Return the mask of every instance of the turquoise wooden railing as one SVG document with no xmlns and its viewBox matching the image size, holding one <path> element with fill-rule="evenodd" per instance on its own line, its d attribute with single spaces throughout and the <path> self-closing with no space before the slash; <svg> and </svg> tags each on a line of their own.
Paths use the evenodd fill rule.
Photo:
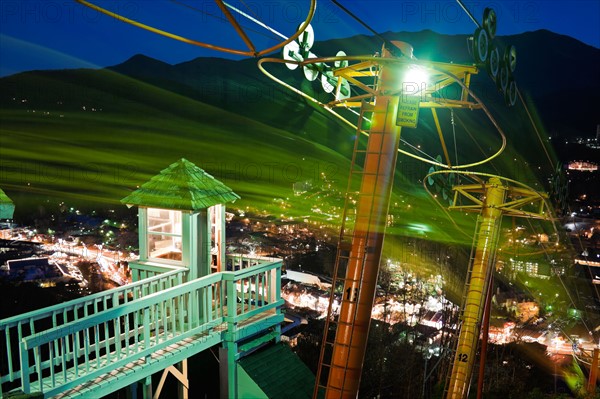
<svg viewBox="0 0 600 399">
<path fill-rule="evenodd" d="M 8 318 L 0 321 L 0 352 L 2 367 L 0 371 L 0 384 L 11 382 L 20 377 L 19 356 L 13 352 L 13 348 L 17 348 L 23 338 L 59 327 L 59 326 L 91 316 L 101 311 L 113 308 L 119 305 L 174 286 L 182 284 L 185 280 L 187 269 L 170 267 L 162 267 L 162 273 L 158 274 L 153 277 L 116 288 L 34 311 Z"/>
<path fill-rule="evenodd" d="M 239 340 L 275 325 L 281 317 L 279 308 L 283 302 L 280 296 L 281 261 L 271 262 L 261 260 L 258 265 L 235 272 L 217 273 L 141 296 L 130 301 L 31 335 L 20 337 L 19 348 L 20 369 L 15 368 L 2 379 L 17 381 L 21 390 L 27 393 L 39 391 L 47 397 L 80 387 L 87 382 L 98 378 L 97 389 L 116 389 L 139 380 L 146 373 L 167 365 L 169 352 L 177 350 L 176 346 L 183 342 L 193 346 L 193 350 L 185 351 L 188 357 L 224 340 Z M 120 383 L 105 387 L 99 385 L 109 384 L 113 373 L 120 373 Z M 271 321 L 261 324 L 267 317 Z"/>
</svg>

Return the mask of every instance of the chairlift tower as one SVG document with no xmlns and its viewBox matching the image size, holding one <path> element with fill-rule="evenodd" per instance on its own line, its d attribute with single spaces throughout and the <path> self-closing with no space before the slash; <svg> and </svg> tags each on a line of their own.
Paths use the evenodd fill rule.
<svg viewBox="0 0 600 399">
<path fill-rule="evenodd" d="M 355 398 L 358 393 L 377 280 L 400 137 L 402 127 L 413 128 L 417 126 L 420 109 L 429 108 L 437 121 L 437 108 L 450 108 L 483 109 L 491 120 L 495 122 L 485 107 L 469 89 L 471 75 L 478 73 L 477 66 L 419 61 L 413 55 L 411 46 L 402 42 L 385 43 L 380 56 L 347 56 L 341 51 L 334 57 L 318 58 L 309 52 L 313 36 L 312 32 L 301 37 L 301 43 L 285 46 L 283 59 L 261 59 L 258 65 L 265 74 L 285 86 L 290 86 L 265 70 L 265 63 L 286 63 L 291 70 L 302 66 L 306 79 L 315 80 L 320 73 L 323 89 L 336 97 L 331 102 L 324 104 L 306 94 L 289 87 L 344 120 L 333 110 L 340 109 L 358 109 L 357 136 L 353 153 L 331 291 L 313 399 L 319 397 L 324 390 L 325 398 Z M 437 93 L 455 82 L 461 87 L 460 97 L 448 100 Z M 500 149 L 490 158 L 467 165 L 453 165 L 455 169 L 471 167 L 485 162 L 498 155 L 504 148 L 504 136 L 499 128 L 503 140 Z M 440 125 L 436 123 L 442 147 L 447 152 Z M 439 168 L 448 168 L 448 164 L 425 160 Z M 360 135 L 367 135 L 366 144 Z"/>
<path fill-rule="evenodd" d="M 490 291 L 496 256 L 500 228 L 503 215 L 535 219 L 550 220 L 552 213 L 548 203 L 546 194 L 539 193 L 518 182 L 496 176 L 469 172 L 459 174 L 476 178 L 479 182 L 467 185 L 457 185 L 452 188 L 454 195 L 452 203 L 447 209 L 479 213 L 476 230 L 473 241 L 470 263 L 468 269 L 460 316 L 458 338 L 451 368 L 445 390 L 445 399 L 462 399 L 468 397 L 472 373 L 487 295 Z M 453 173 L 452 171 L 436 171 L 429 174 L 424 181 L 444 174 Z M 478 176 L 486 176 L 488 180 L 479 179 Z"/>
<path fill-rule="evenodd" d="M 336 280 L 343 282 L 338 320 L 333 324 L 332 304 L 335 300 L 335 288 L 337 284 L 333 284 L 329 311 L 322 349 L 318 378 L 326 366 L 330 368 L 326 388 L 326 398 L 335 398 L 355 397 L 358 391 L 366 347 L 385 229 L 401 131 L 401 127 L 396 124 L 399 95 L 392 95 L 402 83 L 392 67 L 379 69 L 377 89 L 381 92 L 372 104 L 364 103 L 361 112 L 368 112 L 372 114 L 367 144 L 365 149 L 360 149 L 358 137 L 354 151 L 355 162 L 360 155 L 365 159 L 362 169 L 354 162 L 351 174 L 361 176 L 360 189 L 356 198 L 356 217 L 353 231 L 342 231 L 340 238 L 336 264 Z M 332 348 L 332 357 L 328 365 L 324 359 L 324 355 L 328 348 Z M 385 47 L 382 52 L 382 58 L 392 57 Z M 330 329 L 336 326 L 334 340 L 329 335 Z M 339 274 L 344 265 L 346 269 L 344 277 Z M 348 216 L 346 208 L 344 218 Z M 317 383 L 316 396 L 319 384 Z"/>
</svg>

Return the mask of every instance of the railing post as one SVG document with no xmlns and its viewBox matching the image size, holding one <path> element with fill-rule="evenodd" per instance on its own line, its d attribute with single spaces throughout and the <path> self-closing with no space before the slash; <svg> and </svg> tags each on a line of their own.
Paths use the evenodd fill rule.
<svg viewBox="0 0 600 399">
<path fill-rule="evenodd" d="M 151 280 L 152 288 L 157 280 L 161 283 L 157 286 L 173 292 L 162 298 L 140 298 L 155 290 L 149 288 L 150 283 L 139 283 L 132 289 L 113 291 L 75 305 L 71 304 L 55 311 L 46 311 L 40 316 L 29 316 L 23 321 L 17 321 L 17 333 L 25 337 L 12 347 L 21 364 L 20 370 L 15 371 L 15 380 L 19 378 L 24 392 L 37 391 L 37 384 L 42 382 L 41 378 L 31 377 L 32 370 L 41 377 L 42 372 L 47 373 L 58 363 L 63 362 L 63 374 L 68 373 L 65 363 L 75 361 L 83 354 L 86 364 L 80 363 L 71 367 L 78 377 L 88 373 L 88 355 L 95 353 L 94 360 L 100 369 L 99 356 L 105 348 L 108 363 L 117 363 L 131 354 L 122 345 L 131 339 L 130 333 L 135 333 L 134 344 L 138 353 L 138 343 L 142 344 L 151 354 L 142 354 L 149 363 L 154 350 L 164 342 L 167 333 L 175 332 L 175 327 L 167 328 L 165 306 L 169 312 L 169 319 L 184 324 L 183 314 L 171 309 L 177 303 L 184 307 L 183 297 L 189 296 L 190 302 L 194 304 L 192 312 L 200 315 L 205 321 L 226 322 L 227 326 L 223 340 L 228 392 L 234 396 L 237 384 L 236 369 L 239 349 L 236 341 L 240 339 L 239 324 L 244 326 L 243 332 L 248 333 L 249 327 L 240 320 L 247 320 L 263 311 L 266 302 L 265 293 L 269 293 L 269 302 L 278 300 L 280 287 L 281 263 L 259 264 L 259 270 L 241 270 L 237 272 L 225 272 L 206 277 L 206 282 L 190 283 L 190 288 L 168 288 L 175 283 L 184 280 L 182 272 L 165 278 Z M 21 325 L 34 329 L 34 322 L 43 316 L 53 322 L 53 330 L 61 330 L 60 335 L 44 336 L 50 331 L 40 331 L 35 338 L 26 331 L 21 332 Z M 68 329 L 60 322 L 61 314 L 65 322 L 79 319 L 80 323 L 90 317 L 99 323 L 90 327 L 89 333 L 93 334 L 93 342 L 89 342 L 88 329 L 75 327 Z M 248 310 L 239 311 L 237 284 L 244 281 L 250 283 L 246 293 L 241 296 L 246 302 Z M 54 356 L 45 354 L 43 359 L 37 355 L 36 364 L 32 363 L 29 350 L 39 350 L 43 346 L 57 349 Z M 121 293 L 136 292 L 136 300 L 120 303 Z M 221 310 L 214 317 L 223 319 L 212 321 L 213 301 Z M 125 306 L 133 306 L 126 316 L 119 311 Z M 270 306 L 265 316 L 271 317 L 274 307 Z M 164 328 L 165 335 L 155 333 L 160 326 Z M 108 352 L 113 348 L 117 351 L 108 360 Z M 133 317 L 133 332 L 129 327 L 131 314 Z M 161 325 L 155 324 L 159 322 L 159 312 L 163 317 Z M 99 339 L 104 331 L 105 343 Z M 89 305 L 94 307 L 87 312 Z"/>
<path fill-rule="evenodd" d="M 147 307 L 143 309 L 143 322 L 144 324 L 143 329 L 144 333 L 144 349 L 148 349 L 150 346 L 150 309 L 151 308 Z M 147 363 L 150 359 L 150 355 L 147 355 L 145 359 Z"/>
<path fill-rule="evenodd" d="M 29 362 L 28 353 L 24 341 L 20 341 L 20 356 L 21 378 L 21 388 L 25 394 L 30 394 L 30 385 L 29 366 Z"/>
<path fill-rule="evenodd" d="M 235 285 L 235 283 L 232 278 L 229 277 L 232 275 L 225 274 L 224 279 L 226 286 L 226 297 L 227 315 L 226 319 L 228 322 L 234 318 L 235 318 L 237 310 L 237 295 Z"/>
<path fill-rule="evenodd" d="M 151 399 L 153 398 L 152 389 L 152 383 L 151 376 L 147 376 L 142 382 L 143 387 L 143 391 L 142 393 L 143 399 Z"/>
<path fill-rule="evenodd" d="M 224 399 L 237 398 L 237 383 L 236 379 L 237 375 L 237 363 L 235 358 L 237 351 L 237 346 L 236 342 L 227 341 L 223 342 L 223 347 L 219 348 L 220 378 L 220 398 Z"/>
<path fill-rule="evenodd" d="M 271 298 L 272 301 L 276 301 L 279 299 L 281 292 L 281 268 L 280 266 L 271 270 L 271 276 L 269 289 Z"/>
<path fill-rule="evenodd" d="M 282 262 L 273 270 L 275 273 L 275 281 L 273 285 L 275 286 L 275 294 L 271 297 L 273 297 L 274 301 L 279 301 L 281 294 L 281 270 Z M 277 343 L 280 342 L 281 336 L 281 324 L 276 324 L 275 329 L 276 335 L 275 340 Z M 281 315 L 281 308 L 279 305 L 275 310 L 276 315 Z"/>
</svg>

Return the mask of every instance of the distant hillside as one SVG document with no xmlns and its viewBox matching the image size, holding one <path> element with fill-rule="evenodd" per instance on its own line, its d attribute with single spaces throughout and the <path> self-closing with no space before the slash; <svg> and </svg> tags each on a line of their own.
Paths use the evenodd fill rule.
<svg viewBox="0 0 600 399">
<path fill-rule="evenodd" d="M 199 58 L 179 64 L 172 65 L 141 55 L 137 55 L 122 63 L 108 69 L 178 94 L 261 121 L 277 128 L 282 127 L 333 148 L 337 146 L 337 138 L 329 133 L 330 129 L 339 129 L 343 126 L 333 121 L 325 114 L 318 111 L 264 76 L 256 67 L 256 59 L 233 61 L 220 58 Z M 600 102 L 600 50 L 584 44 L 574 39 L 544 30 L 497 38 L 500 43 L 515 44 L 519 53 L 516 80 L 522 93 L 533 101 L 548 131 L 560 136 L 592 135 L 600 119 L 584 104 L 596 104 Z M 386 39 L 407 41 L 414 46 L 416 56 L 421 59 L 462 63 L 472 63 L 467 44 L 468 35 L 443 35 L 426 30 L 421 32 L 384 33 Z M 333 55 L 340 49 L 351 55 L 372 54 L 381 48 L 380 39 L 371 36 L 359 35 L 350 38 L 316 42 L 312 50 L 320 56 Z M 10 101 L 11 97 L 26 94 L 32 102 L 36 93 L 24 93 L 24 79 L 36 79 L 36 75 L 44 76 L 44 72 L 29 72 L 0 79 L 0 106 L 11 109 L 16 105 Z M 474 78 L 473 87 L 483 93 L 484 101 L 498 101 L 494 86 L 484 72 Z M 302 88 L 316 86 L 306 83 L 300 73 L 293 73 L 284 68 L 278 75 Z M 40 107 L 50 107 L 41 99 Z M 52 78 L 61 79 L 59 70 Z M 68 79 L 64 90 L 69 90 Z M 64 71 L 66 77 L 72 72 Z"/>
<path fill-rule="evenodd" d="M 598 104 L 600 100 L 600 50 L 568 37 L 544 30 L 497 38 L 502 47 L 509 44 L 515 45 L 518 51 L 518 66 L 515 74 L 520 90 L 539 106 L 539 111 L 548 129 L 556 134 L 564 136 L 592 135 L 600 119 L 581 104 Z M 168 88 L 208 103 L 280 126 L 282 120 L 271 114 L 268 118 L 260 110 L 262 100 L 280 103 L 288 100 L 288 94 L 266 79 L 255 66 L 256 60 L 233 61 L 217 58 L 200 58 L 173 66 L 139 55 L 109 69 Z M 382 35 L 388 39 L 405 41 L 412 44 L 417 58 L 443 62 L 472 63 L 472 57 L 467 46 L 468 35 L 444 35 L 426 30 L 419 32 L 389 32 Z M 335 55 L 339 49 L 350 55 L 372 54 L 381 49 L 381 40 L 372 36 L 358 35 L 350 38 L 316 42 L 312 50 L 320 56 Z M 495 89 L 487 75 L 483 73 L 474 79 L 474 87 L 485 91 L 489 100 L 494 100 Z M 284 71 L 282 76 L 302 84 L 302 76 Z M 286 117 L 297 117 L 306 108 L 298 107 L 288 110 L 295 114 Z M 294 127 L 298 130 L 306 130 L 300 122 Z M 242 88 L 236 83 L 244 81 Z"/>
<path fill-rule="evenodd" d="M 181 157 L 185 157 L 234 188 L 244 197 L 239 206 L 255 202 L 267 209 L 272 207 L 274 200 L 291 196 L 293 182 L 315 178 L 320 168 L 345 175 L 348 163 L 345 158 L 323 146 L 253 120 L 107 70 L 68 70 L 25 73 L 0 80 L 2 91 L 15 90 L 19 93 L 8 99 L 3 97 L 0 132 L 1 184 L 6 191 L 17 195 L 21 191 L 60 199 L 66 197 L 81 202 L 90 201 L 116 203 L 130 190 Z M 307 213 L 307 208 L 293 210 L 294 214 Z"/>
<path fill-rule="evenodd" d="M 199 58 L 175 66 L 138 54 L 120 65 L 98 70 L 87 69 L 26 72 L 0 79 L 0 157 L 2 169 L 0 184 L 10 194 L 24 193 L 92 201 L 115 202 L 138 184 L 180 157 L 186 157 L 224 181 L 243 197 L 241 205 L 250 204 L 277 214 L 298 217 L 309 215 L 320 204 L 313 199 L 294 198 L 293 183 L 310 179 L 318 188 L 322 174 L 335 181 L 335 188 L 344 187 L 355 133 L 324 111 L 266 78 L 257 68 L 255 59 L 233 61 L 220 58 Z M 473 88 L 490 108 L 509 138 L 507 149 L 502 156 L 478 169 L 518 179 L 544 190 L 558 160 L 552 154 L 550 163 L 540 143 L 550 133 L 562 135 L 592 135 L 599 120 L 597 111 L 590 105 L 600 103 L 600 51 L 575 40 L 546 31 L 537 31 L 499 39 L 518 47 L 517 81 L 542 132 L 538 138 L 522 106 L 508 109 L 485 72 L 474 78 Z M 501 143 L 493 126 L 480 111 L 455 111 L 455 126 L 451 126 L 449 110 L 439 110 L 440 118 L 451 153 L 462 163 L 483 159 L 495 152 Z M 395 197 L 399 214 L 406 225 L 445 217 L 428 200 L 420 182 L 430 166 L 401 155 L 397 167 Z M 424 31 L 415 33 L 385 33 L 386 38 L 411 42 L 418 58 L 466 63 L 471 60 L 465 35 L 450 36 Z M 426 110 L 421 113 L 418 129 L 403 129 L 402 138 L 434 157 L 442 152 L 430 112 Z M 372 54 L 382 46 L 376 38 L 365 36 L 316 43 L 313 51 L 319 55 L 333 55 L 342 48 L 348 54 Z M 290 71 L 282 65 L 270 66 L 279 77 L 316 96 L 326 97 L 316 82 L 307 82 L 300 71 Z M 329 214 L 339 203 L 339 199 L 329 198 Z M 410 203 L 423 205 L 416 215 Z M 445 235 L 453 232 L 438 230 L 436 234 Z M 405 142 L 401 148 L 411 150 Z"/>
</svg>

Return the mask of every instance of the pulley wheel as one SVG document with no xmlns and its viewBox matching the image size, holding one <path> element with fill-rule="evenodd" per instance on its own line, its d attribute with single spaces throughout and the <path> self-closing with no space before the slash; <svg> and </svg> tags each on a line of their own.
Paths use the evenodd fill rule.
<svg viewBox="0 0 600 399">
<path fill-rule="evenodd" d="M 510 45 L 510 46 L 506 48 L 504 56 L 505 61 L 508 66 L 511 73 L 514 73 L 516 68 L 517 56 L 516 49 L 514 45 Z"/>
<path fill-rule="evenodd" d="M 516 102 L 517 96 L 517 88 L 516 83 L 512 77 L 509 77 L 507 86 L 507 90 L 505 92 L 505 101 L 508 106 L 514 106 Z"/>
<path fill-rule="evenodd" d="M 497 17 L 495 11 L 491 8 L 485 8 L 484 12 L 483 21 L 483 27 L 487 32 L 490 40 L 494 39 L 496 33 L 497 23 Z"/>
<path fill-rule="evenodd" d="M 499 52 L 497 47 L 494 43 L 490 48 L 487 64 L 486 62 L 487 71 L 491 78 L 495 81 L 497 77 L 499 71 L 500 63 L 500 57 Z"/>
<path fill-rule="evenodd" d="M 498 90 L 502 92 L 503 93 L 505 93 L 508 85 L 509 75 L 509 70 L 507 64 L 506 64 L 503 59 L 500 63 L 499 67 L 499 71 L 497 76 L 496 82 Z"/>
<path fill-rule="evenodd" d="M 485 63 L 488 57 L 489 41 L 489 37 L 485 29 L 479 28 L 475 31 L 473 43 L 474 49 L 474 56 L 476 63 L 481 64 Z"/>
</svg>

